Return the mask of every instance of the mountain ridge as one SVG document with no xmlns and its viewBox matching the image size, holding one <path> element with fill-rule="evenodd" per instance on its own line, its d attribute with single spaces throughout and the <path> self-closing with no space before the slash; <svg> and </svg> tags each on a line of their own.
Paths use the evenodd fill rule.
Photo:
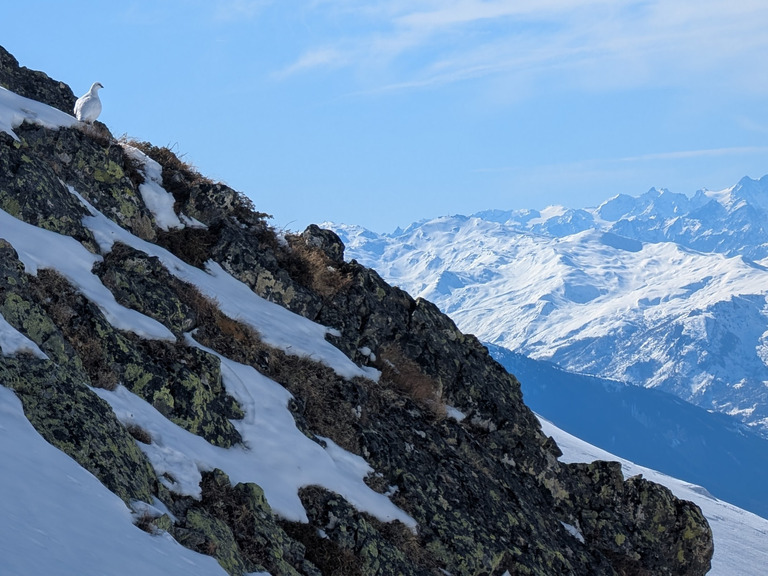
<svg viewBox="0 0 768 576">
<path fill-rule="evenodd" d="M 763 224 L 768 217 L 768 177 L 755 180 L 745 177 L 737 184 L 720 192 L 700 191 L 692 198 L 654 189 L 637 198 L 619 195 L 590 210 L 550 207 L 544 210 L 486 211 L 473 216 L 451 216 L 420 222 L 391 234 L 373 234 L 353 226 L 327 224 L 341 235 L 352 257 L 381 271 L 384 277 L 414 294 L 433 300 L 463 328 L 485 341 L 540 359 L 549 360 L 569 370 L 664 389 L 702 407 L 734 415 L 764 435 L 768 429 L 768 395 L 763 382 L 768 381 L 763 349 L 767 336 L 765 260 L 768 235 Z"/>
</svg>

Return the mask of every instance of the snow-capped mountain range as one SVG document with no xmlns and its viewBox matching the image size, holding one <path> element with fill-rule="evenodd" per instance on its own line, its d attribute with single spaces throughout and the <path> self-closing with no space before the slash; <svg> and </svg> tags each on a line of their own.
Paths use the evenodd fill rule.
<svg viewBox="0 0 768 576">
<path fill-rule="evenodd" d="M 486 211 L 469 216 L 450 216 L 419 222 L 389 234 L 378 234 L 356 226 L 327 224 L 346 242 L 347 256 L 376 269 L 386 280 L 435 303 L 464 329 L 482 340 L 533 358 L 550 361 L 567 370 L 665 390 L 704 408 L 732 415 L 762 434 L 768 432 L 768 234 L 768 176 L 756 181 L 746 177 L 734 186 L 718 192 L 702 190 L 691 197 L 653 188 L 638 198 L 619 194 L 593 209 L 550 207 L 543 210 Z"/>
</svg>

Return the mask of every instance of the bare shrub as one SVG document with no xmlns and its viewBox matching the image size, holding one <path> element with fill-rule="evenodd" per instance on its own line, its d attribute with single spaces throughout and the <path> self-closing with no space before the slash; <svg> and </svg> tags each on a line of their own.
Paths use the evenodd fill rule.
<svg viewBox="0 0 768 576">
<path fill-rule="evenodd" d="M 30 284 L 37 300 L 43 307 L 71 344 L 81 361 L 83 367 L 90 379 L 92 386 L 114 391 L 119 381 L 118 376 L 112 367 L 98 335 L 94 333 L 89 322 L 84 321 L 82 311 L 89 304 L 62 275 L 51 269 L 41 269 L 35 277 L 30 277 Z"/>
<path fill-rule="evenodd" d="M 138 425 L 134 424 L 130 424 L 126 426 L 127 432 L 136 440 L 144 444 L 151 444 L 152 440 L 150 433 L 143 428 Z"/>
<path fill-rule="evenodd" d="M 321 573 L 336 576 L 359 576 L 362 572 L 362 563 L 352 550 L 340 546 L 328 538 L 322 537 L 314 527 L 308 524 L 293 522 L 282 522 L 282 528 L 287 534 L 305 546 L 305 557 L 320 569 Z"/>
<path fill-rule="evenodd" d="M 352 275 L 344 271 L 343 267 L 334 262 L 319 248 L 310 246 L 300 235 L 287 235 L 286 239 L 288 247 L 278 252 L 278 259 L 295 281 L 304 286 L 313 290 L 325 298 L 331 298 L 341 291 L 347 288 L 352 282 Z"/>
<path fill-rule="evenodd" d="M 418 364 L 412 359 L 406 356 L 400 347 L 394 344 L 386 345 L 378 354 L 376 366 L 382 373 L 381 380 L 384 385 L 390 385 L 400 392 L 406 395 L 419 405 L 427 409 L 437 417 L 446 417 L 446 408 L 442 398 L 442 385 L 433 378 L 423 373 Z"/>
</svg>

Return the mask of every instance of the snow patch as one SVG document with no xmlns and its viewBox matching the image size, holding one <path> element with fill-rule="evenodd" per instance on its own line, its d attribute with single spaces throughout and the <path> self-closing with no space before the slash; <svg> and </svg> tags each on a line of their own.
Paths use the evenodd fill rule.
<svg viewBox="0 0 768 576">
<path fill-rule="evenodd" d="M 102 260 L 100 256 L 92 254 L 75 239 L 23 222 L 0 209 L 0 237 L 6 239 L 15 249 L 28 274 L 36 275 L 39 269 L 52 269 L 57 271 L 76 287 L 85 297 L 98 306 L 112 326 L 118 329 L 132 332 L 144 338 L 175 341 L 174 335 L 164 326 L 155 320 L 118 304 L 113 295 L 92 271 L 93 266 Z"/>
<path fill-rule="evenodd" d="M 466 418 L 465 414 L 456 408 L 452 406 L 446 406 L 446 413 L 447 417 L 451 418 L 458 422 L 462 421 Z"/>
<path fill-rule="evenodd" d="M 48 128 L 55 129 L 62 127 L 70 127 L 76 124 L 77 120 L 72 116 L 52 107 L 37 101 L 26 98 L 6 89 L 0 86 L 0 131 L 7 133 L 19 142 L 18 136 L 12 131 L 26 121 Z"/>
<path fill-rule="evenodd" d="M 46 442 L 26 419 L 19 399 L 10 390 L 0 385 L 0 459 L 3 469 L 0 479 L 0 553 L 3 575 L 26 575 L 76 574 L 80 576 L 206 576 L 227 575 L 212 557 L 201 555 L 181 546 L 167 533 L 151 535 L 134 526 L 131 510 L 93 476 L 68 456 Z"/>
<path fill-rule="evenodd" d="M 248 325 L 257 331 L 264 342 L 291 355 L 309 357 L 331 367 L 342 377 L 349 378 L 361 376 L 377 380 L 380 374 L 375 368 L 358 366 L 338 349 L 325 339 L 326 334 L 339 334 L 337 330 L 320 325 L 256 295 L 247 285 L 233 277 L 214 261 L 207 262 L 205 271 L 191 266 L 163 248 L 135 236 L 102 214 L 75 190 L 71 186 L 69 191 L 76 195 L 92 215 L 83 218 L 83 225 L 90 229 L 103 252 L 108 253 L 116 242 L 121 242 L 149 255 L 157 257 L 169 272 L 181 280 L 192 284 L 205 296 L 215 301 L 223 313 Z"/>
<path fill-rule="evenodd" d="M 139 187 L 139 191 L 146 206 L 154 216 L 156 224 L 163 230 L 168 230 L 174 228 L 183 228 L 184 226 L 174 210 L 175 198 L 162 187 L 162 166 L 138 149 L 126 144 L 121 145 L 127 156 L 139 164 L 146 180 Z"/>
<path fill-rule="evenodd" d="M 561 522 L 561 524 L 569 534 L 575 538 L 583 544 L 585 540 L 580 530 L 574 526 L 565 522 Z"/>
<path fill-rule="evenodd" d="M 228 393 L 238 401 L 245 413 L 244 419 L 231 421 L 243 438 L 243 445 L 226 449 L 215 446 L 166 419 L 150 404 L 121 386 L 113 391 L 98 389 L 93 390 L 110 405 L 122 423 L 138 425 L 151 436 L 151 444 L 139 444 L 166 486 L 176 492 L 199 498 L 201 472 L 218 468 L 226 472 L 233 483 L 253 482 L 261 487 L 269 504 L 276 513 L 291 521 L 307 522 L 307 517 L 298 495 L 299 488 L 318 484 L 341 495 L 353 505 L 383 521 L 399 520 L 414 529 L 416 522 L 391 502 L 387 497 L 372 490 L 362 480 L 373 470 L 363 459 L 344 450 L 326 438 L 326 448 L 308 438 L 297 429 L 294 418 L 287 406 L 292 396 L 288 391 L 253 368 L 230 360 L 198 344 L 189 336 L 187 342 L 217 356 L 221 361 L 222 380 Z"/>
</svg>

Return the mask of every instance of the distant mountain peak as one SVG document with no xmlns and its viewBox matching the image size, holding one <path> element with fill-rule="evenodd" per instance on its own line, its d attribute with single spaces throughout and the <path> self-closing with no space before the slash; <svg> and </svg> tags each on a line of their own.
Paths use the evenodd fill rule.
<svg viewBox="0 0 768 576">
<path fill-rule="evenodd" d="M 438 219 L 411 225 L 397 239 L 377 237 L 377 252 L 370 251 L 358 233 L 342 237 L 351 247 L 349 255 L 384 272 L 385 277 L 415 294 L 432 299 L 464 328 L 485 340 L 540 359 L 549 359 L 571 370 L 663 388 L 704 407 L 732 414 L 768 435 L 768 391 L 762 383 L 768 379 L 768 326 L 768 176 L 756 180 L 745 176 L 734 186 L 718 191 L 701 190 L 692 197 L 655 187 L 636 197 L 618 194 L 592 209 L 553 207 L 541 210 L 488 210 L 474 215 L 478 222 Z M 428 267 L 415 254 L 430 254 Z"/>
</svg>

